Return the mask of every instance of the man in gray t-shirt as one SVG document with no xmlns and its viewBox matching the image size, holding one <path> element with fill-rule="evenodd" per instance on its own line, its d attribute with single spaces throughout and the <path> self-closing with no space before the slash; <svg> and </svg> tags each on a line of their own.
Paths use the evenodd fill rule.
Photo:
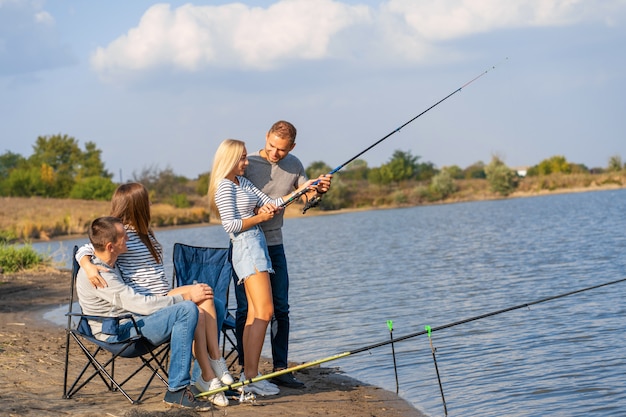
<svg viewBox="0 0 626 417">
<path fill-rule="evenodd" d="M 294 191 L 308 179 L 303 166 L 298 158 L 290 154 L 295 146 L 296 130 L 291 123 L 284 121 L 277 121 L 266 134 L 265 148 L 248 155 L 249 164 L 244 175 L 257 187 L 272 198 L 284 196 Z M 288 367 L 289 313 L 288 291 L 289 280 L 282 236 L 283 211 L 268 221 L 260 224 L 266 239 L 274 273 L 270 275 L 274 308 L 274 314 L 271 325 L 271 335 L 272 353 L 274 372 Z M 242 341 L 247 312 L 247 302 L 243 285 L 236 285 L 237 311 L 237 340 L 240 365 L 243 365 L 243 347 Z M 289 373 L 272 379 L 275 384 L 292 388 L 303 388 L 304 384 L 295 378 L 293 374 Z M 307 198 L 311 198 L 317 193 L 322 194 L 328 191 L 332 176 L 320 176 L 317 190 L 307 194 Z M 235 277 L 235 283 L 239 278 Z"/>
</svg>

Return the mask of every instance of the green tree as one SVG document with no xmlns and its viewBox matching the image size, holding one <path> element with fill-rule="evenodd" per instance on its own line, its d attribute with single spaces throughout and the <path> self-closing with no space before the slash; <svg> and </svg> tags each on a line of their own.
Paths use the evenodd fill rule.
<svg viewBox="0 0 626 417">
<path fill-rule="evenodd" d="M 383 180 L 380 167 L 374 167 L 368 171 L 367 178 L 370 183 L 375 184 L 382 184 Z"/>
<path fill-rule="evenodd" d="M 133 172 L 132 176 L 134 181 L 142 183 L 150 192 L 153 199 L 162 202 L 172 198 L 176 195 L 192 191 L 188 189 L 189 180 L 182 176 L 176 175 L 170 166 L 161 171 L 156 165 L 150 167 L 145 167 L 138 173 Z"/>
<path fill-rule="evenodd" d="M 610 157 L 607 169 L 612 172 L 618 172 L 622 170 L 624 166 L 622 162 L 622 158 L 618 155 L 615 155 Z"/>
<path fill-rule="evenodd" d="M 555 173 L 561 173 L 568 174 L 572 172 L 572 167 L 570 163 L 568 163 L 565 157 L 560 155 L 556 155 L 542 161 L 537 165 L 530 168 L 527 175 L 531 176 L 542 175 L 549 175 Z"/>
<path fill-rule="evenodd" d="M 6 193 L 5 195 L 16 197 L 47 196 L 50 185 L 43 181 L 42 168 L 26 166 L 14 169 L 10 173 L 8 178 L 4 181 Z"/>
<path fill-rule="evenodd" d="M 117 186 L 108 178 L 97 176 L 90 176 L 92 177 L 81 178 L 76 181 L 70 193 L 69 197 L 74 199 L 95 200 L 110 200 Z"/>
<path fill-rule="evenodd" d="M 7 181 L 12 171 L 20 166 L 25 164 L 25 158 L 19 154 L 8 151 L 1 155 L 0 156 L 0 196 L 6 196 L 10 195 Z"/>
<path fill-rule="evenodd" d="M 208 187 L 210 179 L 210 173 L 199 174 L 196 184 L 196 188 L 195 190 L 198 195 L 202 196 L 206 196 L 208 192 Z"/>
<path fill-rule="evenodd" d="M 440 171 L 447 171 L 450 176 L 454 179 L 462 179 L 466 176 L 465 175 L 464 171 L 457 165 L 453 165 L 451 166 L 445 167 Z"/>
<path fill-rule="evenodd" d="M 454 180 L 454 178 L 450 170 L 444 169 L 440 172 L 432 177 L 430 187 L 431 191 L 439 196 L 443 199 L 447 197 L 456 192 L 458 188 Z"/>
<path fill-rule="evenodd" d="M 516 172 L 505 165 L 503 161 L 498 156 L 493 156 L 491 161 L 485 168 L 486 177 L 489 182 L 492 191 L 505 196 L 508 195 L 517 187 L 518 179 Z"/>
<path fill-rule="evenodd" d="M 187 194 L 179 193 L 181 194 L 175 194 L 168 197 L 168 202 L 172 205 L 177 208 L 187 208 L 191 206 L 191 202 L 189 200 L 187 196 Z"/>
<path fill-rule="evenodd" d="M 77 173 L 78 176 L 83 178 L 97 176 L 105 178 L 112 179 L 113 175 L 106 170 L 101 158 L 102 151 L 98 149 L 94 142 L 87 142 L 85 145 L 85 150 L 83 153 L 82 160 L 78 166 Z"/>
<path fill-rule="evenodd" d="M 349 180 L 363 180 L 367 179 L 369 170 L 368 165 L 366 161 L 362 159 L 356 159 L 350 163 L 343 169 L 342 174 L 342 178 Z"/>
<path fill-rule="evenodd" d="M 1 155 L 0 156 L 0 180 L 8 178 L 9 174 L 11 170 L 16 168 L 25 162 L 25 158 L 19 154 L 8 151 Z"/>
<path fill-rule="evenodd" d="M 393 182 L 399 182 L 405 180 L 416 178 L 418 171 L 418 162 L 419 156 L 413 156 L 410 151 L 405 152 L 397 149 L 392 156 L 388 163 L 381 165 L 380 170 L 381 180 L 384 185 Z"/>
<path fill-rule="evenodd" d="M 464 173 L 464 179 L 485 179 L 486 177 L 485 169 L 485 165 L 483 161 L 479 161 L 465 168 Z"/>
<path fill-rule="evenodd" d="M 22 195 L 29 192 L 33 195 L 64 198 L 69 196 L 76 181 L 81 178 L 96 176 L 107 178 L 113 177 L 104 169 L 104 165 L 100 159 L 100 152 L 92 142 L 87 142 L 85 152 L 81 150 L 76 139 L 67 135 L 39 136 L 33 146 L 33 152 L 17 169 L 21 170 L 8 186 L 17 188 L 5 189 L 10 195 Z M 36 171 L 40 173 L 40 179 L 35 178 Z M 44 188 L 40 187 L 40 183 L 46 184 Z"/>
<path fill-rule="evenodd" d="M 439 172 L 435 166 L 432 162 L 424 162 L 417 165 L 417 173 L 414 178 L 421 181 L 426 181 L 430 180 Z"/>
<path fill-rule="evenodd" d="M 33 148 L 33 154 L 28 158 L 28 162 L 31 166 L 41 168 L 44 178 L 44 182 L 49 182 L 51 187 L 46 190 L 44 196 L 57 197 L 61 198 L 68 197 L 71 190 L 74 184 L 74 179 L 81 162 L 83 154 L 79 147 L 76 139 L 65 135 L 55 135 L 53 136 L 39 136 Z M 52 183 L 47 175 L 46 166 L 48 166 L 52 169 L 51 173 L 54 177 Z"/>
<path fill-rule="evenodd" d="M 307 177 L 313 179 L 319 177 L 320 175 L 329 173 L 333 169 L 322 161 L 313 161 L 305 170 Z"/>
<path fill-rule="evenodd" d="M 581 174 L 588 173 L 590 172 L 589 168 L 586 165 L 582 164 L 577 164 L 571 163 L 570 166 L 572 175 L 573 174 Z"/>
</svg>

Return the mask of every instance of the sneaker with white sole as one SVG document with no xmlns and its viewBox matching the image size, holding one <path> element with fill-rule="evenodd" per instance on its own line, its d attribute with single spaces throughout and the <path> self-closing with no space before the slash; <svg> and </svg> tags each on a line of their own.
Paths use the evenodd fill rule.
<svg viewBox="0 0 626 417">
<path fill-rule="evenodd" d="M 272 382 L 268 379 L 264 380 L 264 382 L 265 382 L 274 389 L 278 389 L 279 390 L 278 386 Z M 240 374 L 239 381 L 241 381 L 245 380 L 245 376 L 244 372 L 241 372 Z M 256 376 L 262 376 L 260 373 Z"/>
<path fill-rule="evenodd" d="M 266 379 L 261 382 L 263 382 L 267 385 L 276 390 L 280 390 L 276 384 L 274 383 L 269 379 Z M 240 376 L 240 378 L 244 378 L 245 380 L 245 376 L 243 372 L 242 372 Z M 256 376 L 262 376 L 260 373 Z"/>
<path fill-rule="evenodd" d="M 245 392 L 251 392 L 258 395 L 263 396 L 267 396 L 276 395 L 280 393 L 280 389 L 275 385 L 271 383 L 267 380 L 262 380 L 250 384 L 246 384 L 242 387 Z M 239 382 L 246 380 L 244 373 L 241 373 Z M 261 377 L 261 374 L 256 375 Z"/>
<path fill-rule="evenodd" d="M 215 360 L 209 358 L 210 363 L 211 367 L 215 374 L 220 380 L 224 385 L 230 385 L 234 383 L 234 380 L 229 371 L 225 360 L 222 356 L 219 359 Z"/>
<path fill-rule="evenodd" d="M 171 391 L 167 390 L 163 400 L 166 403 L 171 406 L 174 406 L 182 408 L 191 409 L 198 412 L 210 411 L 213 407 L 209 403 L 197 400 L 192 392 L 189 387 L 186 387 L 177 391 Z"/>
<path fill-rule="evenodd" d="M 206 392 L 214 390 L 222 387 L 222 384 L 218 378 L 214 378 L 209 382 L 204 381 L 201 375 L 195 383 L 195 387 L 201 392 Z M 224 393 L 225 392 L 219 392 L 209 396 L 206 398 L 212 403 L 216 405 L 221 407 L 225 407 L 229 405 L 229 402 Z"/>
</svg>

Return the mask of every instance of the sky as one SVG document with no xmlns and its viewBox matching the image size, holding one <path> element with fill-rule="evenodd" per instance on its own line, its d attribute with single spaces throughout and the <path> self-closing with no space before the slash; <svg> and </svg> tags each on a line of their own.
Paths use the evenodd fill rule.
<svg viewBox="0 0 626 417">
<path fill-rule="evenodd" d="M 396 0 L 380 1 L 322 0 L 153 2 L 149 1 L 0 0 L 0 154 L 8 151 L 29 157 L 38 137 L 61 134 L 75 138 L 83 150 L 86 142 L 95 142 L 114 181 L 127 181 L 144 170 L 170 170 L 191 179 L 210 170 L 217 144 L 228 137 L 245 140 L 249 153 L 261 149 L 270 126 L 279 119 L 291 121 L 299 129 L 294 153 L 306 166 L 320 160 L 335 169 L 386 135 L 392 135 L 361 156 L 371 168 L 388 162 L 395 150 L 407 152 L 440 168 L 451 165 L 466 167 L 478 161 L 488 163 L 495 154 L 511 167 L 531 166 L 558 154 L 588 167 L 607 167 L 609 158 L 616 155 L 626 160 L 626 0 Z M 398 131 L 399 127 L 451 93 L 449 97 Z"/>
</svg>

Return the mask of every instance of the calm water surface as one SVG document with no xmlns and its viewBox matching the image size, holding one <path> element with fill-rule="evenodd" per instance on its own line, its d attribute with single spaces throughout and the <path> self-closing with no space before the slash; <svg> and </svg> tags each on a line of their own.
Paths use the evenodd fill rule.
<svg viewBox="0 0 626 417">
<path fill-rule="evenodd" d="M 287 219 L 284 230 L 290 271 L 292 324 L 290 360 L 305 362 L 390 340 L 386 320 L 393 320 L 395 338 L 418 332 L 428 325 L 434 328 L 487 313 L 626 277 L 626 190 L 619 190 L 447 205 Z M 626 416 L 626 299 L 624 282 L 498 315 L 431 333 L 449 416 Z M 395 343 L 400 395 L 430 416 L 445 415 L 428 336 L 419 336 Z M 396 388 L 390 344 L 325 364 L 339 367 L 349 375 L 394 392 Z M 227 247 L 228 238 L 219 226 L 159 231 L 169 261 L 174 241 L 197 245 Z M 51 244 L 36 244 L 37 248 L 67 261 L 74 240 Z"/>
</svg>

